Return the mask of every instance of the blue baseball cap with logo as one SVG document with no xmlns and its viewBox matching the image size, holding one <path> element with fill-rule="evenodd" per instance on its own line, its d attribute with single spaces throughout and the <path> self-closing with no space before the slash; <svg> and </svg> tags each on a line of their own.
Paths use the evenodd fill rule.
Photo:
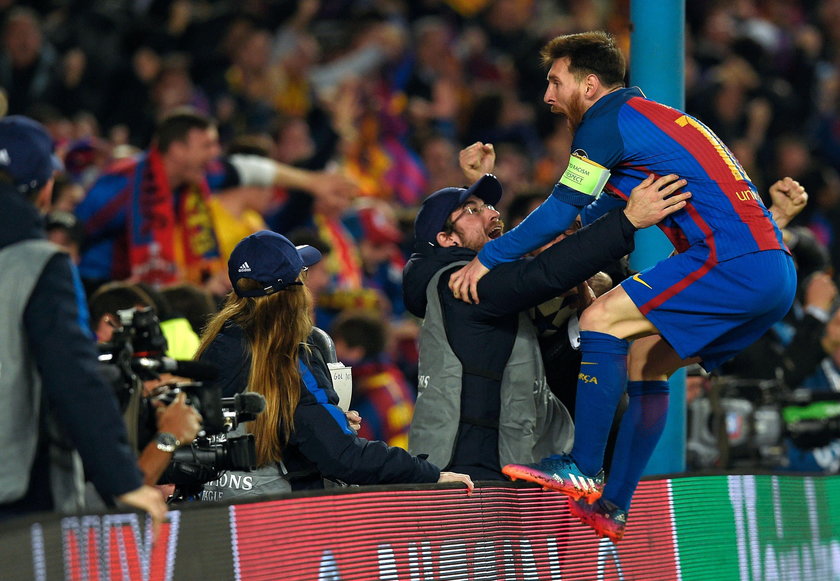
<svg viewBox="0 0 840 581">
<path fill-rule="evenodd" d="M 442 231 L 451 213 L 464 204 L 470 196 L 475 196 L 491 205 L 497 204 L 502 195 L 502 187 L 496 177 L 491 174 L 486 174 L 468 188 L 449 187 L 436 191 L 424 200 L 416 217 L 414 227 L 416 244 L 436 246 L 436 235 Z"/>
<path fill-rule="evenodd" d="M 14 115 L 0 118 L 0 169 L 11 177 L 18 192 L 26 194 L 40 189 L 49 181 L 55 171 L 61 171 L 63 167 L 62 163 L 53 153 L 53 142 L 43 125 L 27 117 Z"/>
<path fill-rule="evenodd" d="M 228 261 L 228 270 L 231 283 L 236 294 L 241 297 L 251 297 L 266 296 L 296 284 L 299 276 L 304 267 L 312 266 L 321 260 L 321 254 L 316 248 L 306 245 L 296 246 L 284 236 L 269 230 L 262 230 L 246 237 L 237 244 Z M 262 284 L 261 288 L 244 290 L 237 287 L 237 282 L 241 279 L 253 279 Z"/>
</svg>

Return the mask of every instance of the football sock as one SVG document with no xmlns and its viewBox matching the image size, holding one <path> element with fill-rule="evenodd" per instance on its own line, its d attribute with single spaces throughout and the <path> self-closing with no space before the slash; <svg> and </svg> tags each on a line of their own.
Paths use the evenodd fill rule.
<svg viewBox="0 0 840 581">
<path fill-rule="evenodd" d="M 624 391 L 626 383 L 628 342 L 608 334 L 591 331 L 580 331 L 582 359 L 578 380 L 575 410 L 575 440 L 571 455 L 583 473 L 593 477 L 602 467 L 604 453 L 612 421 L 619 401 Z"/>
<path fill-rule="evenodd" d="M 603 495 L 624 510 L 629 510 L 632 497 L 644 470 L 663 431 L 666 422 L 669 397 L 669 385 L 667 381 L 629 381 L 627 387 L 629 402 L 627 409 L 622 417 L 616 441 L 616 445 L 610 468 L 610 474 Z"/>
</svg>

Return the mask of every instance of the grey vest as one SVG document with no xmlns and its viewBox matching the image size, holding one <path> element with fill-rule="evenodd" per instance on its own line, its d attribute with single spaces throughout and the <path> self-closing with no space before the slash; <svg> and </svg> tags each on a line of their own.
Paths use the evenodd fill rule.
<svg viewBox="0 0 840 581">
<path fill-rule="evenodd" d="M 7 503 L 21 498 L 28 488 L 30 472 L 36 452 L 41 414 L 41 380 L 28 349 L 27 335 L 23 325 L 23 316 L 26 306 L 45 265 L 53 255 L 60 251 L 55 245 L 43 240 L 27 240 L 5 247 L 0 253 L 0 358 L 0 464 L 0 503 Z M 83 476 L 80 457 L 70 447 L 68 440 L 62 437 L 53 421 L 48 421 L 49 443 L 50 479 L 55 511 L 73 512 L 83 508 Z"/>
<path fill-rule="evenodd" d="M 547 384 L 534 325 L 525 313 L 520 313 L 516 339 L 501 380 L 501 409 L 499 421 L 499 456 L 501 464 L 535 462 L 549 455 L 567 451 L 573 442 L 574 430 L 570 415 L 563 405 L 551 392 Z M 447 341 L 442 311 L 437 290 L 440 275 L 454 265 L 449 263 L 433 276 L 426 289 L 427 301 L 426 315 L 420 332 L 419 389 L 409 436 L 409 451 L 413 454 L 427 454 L 430 461 L 443 469 L 450 463 L 459 425 L 462 375 L 462 365 Z"/>
</svg>

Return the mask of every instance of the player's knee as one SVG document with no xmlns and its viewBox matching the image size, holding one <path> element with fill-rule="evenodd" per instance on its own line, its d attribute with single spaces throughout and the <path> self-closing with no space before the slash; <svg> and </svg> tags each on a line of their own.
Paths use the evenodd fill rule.
<svg viewBox="0 0 840 581">
<path fill-rule="evenodd" d="M 628 376 L 631 381 L 666 381 L 674 370 L 669 369 L 655 361 L 639 361 L 638 359 L 628 358 Z"/>
<path fill-rule="evenodd" d="M 609 310 L 606 307 L 606 302 L 598 299 L 581 313 L 579 320 L 581 330 L 609 333 L 611 327 L 612 321 Z"/>
</svg>

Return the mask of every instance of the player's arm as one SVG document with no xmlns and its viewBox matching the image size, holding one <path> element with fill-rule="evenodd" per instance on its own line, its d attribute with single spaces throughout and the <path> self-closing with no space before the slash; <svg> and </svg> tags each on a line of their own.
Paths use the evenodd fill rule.
<svg viewBox="0 0 840 581">
<path fill-rule="evenodd" d="M 548 243 L 567 228 L 575 219 L 581 209 L 562 201 L 552 195 L 523 220 L 520 224 L 499 238 L 489 241 L 478 254 L 477 259 L 488 268 L 492 268 L 501 263 L 514 260 Z"/>
<path fill-rule="evenodd" d="M 572 154 L 568 166 L 547 200 L 535 210 L 518 226 L 503 236 L 485 245 L 477 257 L 486 268 L 492 268 L 502 262 L 514 260 L 551 241 L 571 224 L 583 208 L 593 202 L 602 191 L 610 176 L 610 172 L 607 168 L 592 160 Z"/>
<path fill-rule="evenodd" d="M 585 226 L 594 222 L 599 218 L 614 209 L 619 208 L 625 205 L 627 201 L 612 195 L 608 195 L 606 192 L 601 195 L 592 203 L 582 209 L 580 213 L 581 224 Z"/>
<path fill-rule="evenodd" d="M 570 224 L 577 216 L 579 209 L 551 196 L 536 209 L 519 225 L 498 239 L 489 241 L 478 255 L 467 265 L 453 274 L 448 282 L 454 296 L 466 302 L 478 303 L 477 283 L 494 266 L 520 257 L 552 240 Z"/>
<path fill-rule="evenodd" d="M 609 176 L 609 172 L 604 168 L 600 168 L 603 172 L 597 181 L 577 186 L 587 193 L 575 190 L 572 186 L 576 183 L 570 176 L 576 175 L 568 168 L 547 200 L 531 213 L 518 226 L 499 238 L 488 242 L 477 256 L 467 266 L 450 276 L 449 284 L 454 296 L 466 302 L 479 303 L 477 285 L 480 278 L 496 265 L 516 259 L 548 243 L 567 228 L 575 219 L 583 207 L 592 201 L 600 192 Z"/>
<path fill-rule="evenodd" d="M 479 279 L 497 264 L 516 259 L 549 242 L 568 227 L 584 207 L 594 201 L 609 179 L 611 167 L 620 160 L 623 149 L 623 142 L 619 134 L 607 140 L 604 135 L 612 137 L 616 130 L 613 119 L 602 122 L 596 122 L 580 128 L 574 140 L 569 164 L 547 200 L 514 229 L 501 237 L 485 245 L 480 254 L 466 266 L 450 277 L 449 285 L 455 297 L 468 302 L 478 303 L 477 283 Z"/>
</svg>

